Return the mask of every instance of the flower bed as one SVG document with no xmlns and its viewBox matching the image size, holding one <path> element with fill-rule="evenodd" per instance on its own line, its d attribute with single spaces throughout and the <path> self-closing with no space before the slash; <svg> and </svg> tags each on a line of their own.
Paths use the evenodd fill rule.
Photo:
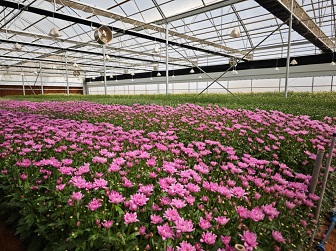
<svg viewBox="0 0 336 251">
<path fill-rule="evenodd" d="M 319 197 L 307 192 L 316 150 L 328 147 L 330 134 L 335 129 L 333 120 L 328 118 L 323 122 L 310 120 L 308 116 L 295 116 L 278 112 L 231 110 L 215 106 L 201 107 L 188 104 L 177 107 L 100 105 L 86 102 L 45 102 L 39 103 L 8 101 L 0 101 L 0 168 L 1 190 L 7 196 L 2 198 L 8 209 L 19 211 L 18 232 L 23 238 L 35 238 L 31 245 L 40 242 L 50 250 L 233 250 L 234 244 L 243 244 L 247 250 L 297 250 L 303 248 L 315 223 L 312 219 L 312 209 Z"/>
</svg>

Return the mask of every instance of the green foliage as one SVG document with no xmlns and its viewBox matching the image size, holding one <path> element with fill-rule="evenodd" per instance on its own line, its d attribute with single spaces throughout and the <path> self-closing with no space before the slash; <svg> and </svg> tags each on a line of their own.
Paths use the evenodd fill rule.
<svg viewBox="0 0 336 251">
<path fill-rule="evenodd" d="M 107 104 L 120 104 L 124 105 L 143 104 L 152 104 L 176 106 L 185 103 L 193 103 L 199 105 L 205 106 L 209 104 L 215 104 L 232 109 L 246 109 L 253 110 L 257 108 L 265 110 L 277 110 L 296 115 L 309 115 L 313 119 L 321 119 L 326 116 L 336 117 L 336 93 L 324 92 L 311 93 L 307 92 L 290 92 L 286 100 L 283 93 L 273 92 L 266 93 L 257 93 L 247 94 L 237 93 L 235 97 L 229 94 L 203 94 L 198 96 L 194 94 L 183 94 L 157 95 L 72 95 L 68 96 L 64 95 L 46 95 L 24 96 L 9 96 L 5 99 L 26 100 L 39 102 L 44 100 L 53 101 L 70 101 L 79 100 Z"/>
</svg>

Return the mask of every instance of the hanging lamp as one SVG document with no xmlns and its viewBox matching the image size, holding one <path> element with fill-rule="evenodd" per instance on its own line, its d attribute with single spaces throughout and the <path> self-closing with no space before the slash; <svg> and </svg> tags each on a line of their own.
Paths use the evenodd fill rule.
<svg viewBox="0 0 336 251">
<path fill-rule="evenodd" d="M 335 66 L 336 64 L 334 61 L 334 52 L 333 50 L 333 55 L 331 61 L 330 66 Z"/>
<path fill-rule="evenodd" d="M 13 49 L 17 51 L 21 51 L 22 47 L 19 43 L 15 43 L 13 47 Z"/>
<path fill-rule="evenodd" d="M 230 34 L 231 37 L 234 38 L 238 38 L 242 35 L 241 34 L 238 28 L 236 27 L 234 28 L 233 29 Z"/>
<path fill-rule="evenodd" d="M 157 74 L 157 77 L 161 77 L 161 73 L 159 71 Z"/>
<path fill-rule="evenodd" d="M 190 74 L 194 74 L 195 72 L 193 68 L 191 68 L 190 73 Z"/>
<path fill-rule="evenodd" d="M 278 59 L 276 59 L 276 65 L 274 69 L 275 71 L 279 71 L 278 64 Z"/>
<path fill-rule="evenodd" d="M 55 23 L 54 16 L 54 12 L 56 12 L 56 4 L 55 0 L 54 1 L 54 5 L 53 20 L 53 25 L 54 25 L 52 29 L 51 30 L 50 29 L 49 36 L 54 37 L 59 37 L 61 36 L 60 31 L 56 28 Z"/>
<path fill-rule="evenodd" d="M 298 63 L 295 59 L 294 57 L 293 59 L 290 63 L 290 65 L 297 65 Z"/>
<path fill-rule="evenodd" d="M 202 79 L 202 76 L 200 74 L 198 78 L 201 79 Z"/>
</svg>

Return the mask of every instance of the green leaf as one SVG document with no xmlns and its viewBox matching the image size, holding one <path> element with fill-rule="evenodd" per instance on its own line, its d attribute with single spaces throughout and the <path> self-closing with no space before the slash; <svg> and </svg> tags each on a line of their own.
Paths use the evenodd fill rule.
<svg viewBox="0 0 336 251">
<path fill-rule="evenodd" d="M 126 240 L 129 241 L 135 239 L 135 237 L 139 235 L 139 234 L 138 230 L 137 232 L 135 232 L 128 236 Z"/>
</svg>

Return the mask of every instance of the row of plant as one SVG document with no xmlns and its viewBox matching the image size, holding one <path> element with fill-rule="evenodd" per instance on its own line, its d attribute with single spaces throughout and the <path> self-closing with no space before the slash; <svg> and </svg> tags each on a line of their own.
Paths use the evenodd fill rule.
<svg viewBox="0 0 336 251">
<path fill-rule="evenodd" d="M 335 128 L 333 118 L 325 118 L 325 122 L 310 120 L 309 116 L 295 116 L 274 111 L 231 110 L 214 106 L 202 107 L 188 104 L 175 107 L 151 105 L 122 106 L 118 105 L 104 105 L 87 102 L 23 102 L 2 100 L 0 104 L 0 177 L 4 208 L 18 211 L 20 215 L 17 232 L 23 238 L 33 240 L 30 248 L 51 250 L 232 250 L 235 243 L 243 244 L 247 250 L 302 250 L 314 227 L 312 211 L 318 199 L 316 195 L 306 193 L 317 149 L 327 149 L 331 134 Z"/>
<path fill-rule="evenodd" d="M 265 110 L 277 110 L 296 115 L 308 115 L 314 119 L 323 119 L 325 116 L 336 117 L 336 92 L 317 92 L 313 93 L 305 92 L 289 92 L 288 96 L 285 100 L 283 93 L 273 92 L 266 93 L 254 93 L 248 94 L 244 93 L 236 93 L 235 96 L 228 94 L 207 94 L 203 93 L 202 95 L 188 94 L 153 95 L 78 95 L 48 95 L 12 96 L 8 99 L 39 101 L 43 101 L 47 100 L 54 101 L 62 101 L 77 100 L 88 101 L 107 104 L 117 104 L 132 105 L 135 103 L 147 105 L 153 104 L 164 105 L 170 105 L 175 107 L 180 104 L 191 103 L 203 106 L 210 104 L 215 104 L 233 109 L 246 109 L 253 110 L 257 108 Z"/>
</svg>

